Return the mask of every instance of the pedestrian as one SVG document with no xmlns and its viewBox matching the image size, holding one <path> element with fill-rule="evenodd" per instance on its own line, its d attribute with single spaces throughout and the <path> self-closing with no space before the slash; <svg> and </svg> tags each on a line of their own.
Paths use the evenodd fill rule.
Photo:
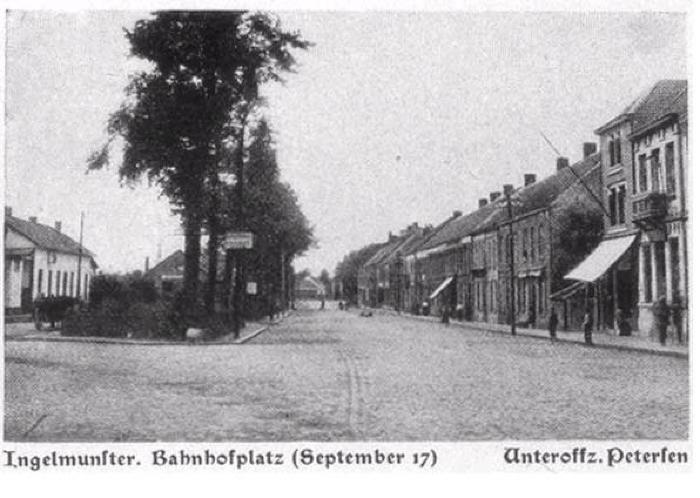
<svg viewBox="0 0 700 498">
<path fill-rule="evenodd" d="M 665 297 L 661 297 L 652 307 L 656 330 L 661 345 L 665 345 L 667 338 L 667 329 L 669 321 L 669 309 Z"/>
<path fill-rule="evenodd" d="M 590 307 L 587 307 L 586 310 L 583 322 L 585 345 L 593 345 L 592 338 L 592 334 L 593 322 L 592 315 Z"/>
<path fill-rule="evenodd" d="M 554 342 L 556 339 L 556 332 L 558 324 L 558 316 L 555 310 L 554 306 L 551 306 L 548 326 L 551 341 Z"/>
<path fill-rule="evenodd" d="M 322 311 L 325 307 L 325 294 L 322 294 L 321 297 L 321 303 L 320 308 Z"/>
<path fill-rule="evenodd" d="M 682 311 L 683 307 L 681 298 L 678 292 L 675 292 L 673 297 L 672 310 L 672 319 L 673 323 L 676 333 L 678 344 L 683 344 Z"/>
<path fill-rule="evenodd" d="M 615 313 L 615 320 L 617 325 L 619 336 L 631 336 L 631 328 L 629 324 L 626 319 L 625 313 L 622 309 L 618 307 Z"/>
<path fill-rule="evenodd" d="M 442 323 L 449 325 L 450 318 L 449 313 L 449 307 L 447 304 L 443 304 L 442 311 Z"/>
</svg>

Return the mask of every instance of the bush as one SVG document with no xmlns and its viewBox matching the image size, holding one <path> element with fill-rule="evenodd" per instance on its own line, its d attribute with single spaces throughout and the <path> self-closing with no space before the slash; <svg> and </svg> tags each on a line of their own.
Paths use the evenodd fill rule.
<svg viewBox="0 0 700 498">
<path fill-rule="evenodd" d="M 121 276 L 115 275 L 99 275 L 92 279 L 90 294 L 90 306 L 94 309 L 100 307 L 105 300 L 109 299 L 117 302 L 126 308 L 136 303 L 155 303 L 157 299 L 157 292 L 154 283 L 150 280 L 138 275 Z"/>
<path fill-rule="evenodd" d="M 203 307 L 196 309 L 194 314 L 185 316 L 180 305 L 181 297 L 170 301 L 158 300 L 152 303 L 138 302 L 127 306 L 116 299 L 107 298 L 102 301 L 100 306 L 71 312 L 66 316 L 61 333 L 66 336 L 82 336 L 123 338 L 184 340 L 186 329 L 192 327 L 208 329 L 207 338 L 213 338 L 230 333 L 232 329 L 221 314 L 207 314 Z"/>
</svg>

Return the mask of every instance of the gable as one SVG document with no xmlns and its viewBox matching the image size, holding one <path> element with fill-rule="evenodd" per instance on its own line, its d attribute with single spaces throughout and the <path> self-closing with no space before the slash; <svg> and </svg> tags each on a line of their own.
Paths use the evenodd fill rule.
<svg viewBox="0 0 700 498">
<path fill-rule="evenodd" d="M 29 239 L 12 228 L 13 227 L 6 226 L 5 241 L 5 249 L 35 248 L 36 244 Z"/>
</svg>

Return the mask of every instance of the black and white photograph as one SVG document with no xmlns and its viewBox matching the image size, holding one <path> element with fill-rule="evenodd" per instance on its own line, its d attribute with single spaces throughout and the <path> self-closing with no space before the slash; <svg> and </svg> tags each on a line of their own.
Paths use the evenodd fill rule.
<svg viewBox="0 0 700 498">
<path fill-rule="evenodd" d="M 38 443 L 60 449 L 64 443 L 99 443 L 108 449 L 159 443 L 239 443 L 388 444 L 386 453 L 341 451 L 330 460 L 301 452 L 301 464 L 404 463 L 390 444 L 423 443 L 496 444 L 497 459 L 505 464 L 586 463 L 585 450 L 571 444 L 548 460 L 513 444 L 624 441 L 628 447 L 600 454 L 600 469 L 635 463 L 648 470 L 679 471 L 690 465 L 690 192 L 688 12 L 676 8 L 647 10 L 633 7 L 619 10 L 356 9 L 217 8 L 100 10 L 8 8 L 5 13 L 4 128 L 4 391 L 2 436 L 5 468 L 34 465 L 23 455 Z M 163 446 L 162 465 L 196 463 L 205 451 Z M 405 455 L 416 467 L 441 467 L 440 450 Z M 54 454 L 43 466 L 84 465 Z M 159 464 L 156 450 L 142 464 Z"/>
</svg>

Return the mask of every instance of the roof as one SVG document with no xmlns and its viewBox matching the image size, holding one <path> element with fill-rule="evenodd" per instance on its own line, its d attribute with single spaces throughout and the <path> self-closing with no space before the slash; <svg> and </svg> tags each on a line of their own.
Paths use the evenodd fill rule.
<svg viewBox="0 0 700 498">
<path fill-rule="evenodd" d="M 518 189 L 512 194 L 513 216 L 517 217 L 548 206 L 573 184 L 579 181 L 579 177 L 583 178 L 595 169 L 599 164 L 600 155 L 596 153 L 574 164 L 569 168 L 564 168 L 538 182 Z M 467 236 L 488 231 L 507 220 L 507 214 L 503 197 L 499 197 L 496 201 L 465 215 L 449 219 L 440 226 L 436 231 L 419 249 L 423 250 L 433 248 L 443 244 L 455 242 Z"/>
<path fill-rule="evenodd" d="M 163 259 L 145 273 L 146 277 L 151 278 L 155 277 L 161 272 L 171 266 L 182 268 L 177 270 L 180 274 L 184 274 L 184 267 L 185 257 L 184 253 L 181 249 L 177 249 L 167 257 Z M 205 279 L 208 271 L 208 251 L 205 246 L 201 252 L 200 257 L 200 279 Z M 221 280 L 223 278 L 225 269 L 225 260 L 222 256 L 217 259 L 217 279 Z"/>
<path fill-rule="evenodd" d="M 450 218 L 440 226 L 436 230 L 435 234 L 426 241 L 420 248 L 421 250 L 433 248 L 442 244 L 458 240 L 468 235 L 477 227 L 491 216 L 499 207 L 499 203 L 490 203 L 485 206 L 465 215 Z"/>
<path fill-rule="evenodd" d="M 379 264 L 392 254 L 405 240 L 406 236 L 397 236 L 396 238 L 389 241 L 381 247 L 378 250 L 363 266 L 369 266 Z"/>
<path fill-rule="evenodd" d="M 673 112 L 680 112 L 687 107 L 687 80 L 660 80 L 643 92 L 622 110 L 618 115 L 596 130 L 599 135 L 613 125 L 627 118 L 631 118 L 633 131 L 646 126 L 663 115 Z"/>
<path fill-rule="evenodd" d="M 319 292 L 325 292 L 325 288 L 323 284 L 318 281 L 313 277 L 307 276 L 299 282 L 297 282 L 296 286 L 297 290 L 301 290 L 305 289 L 312 290 Z"/>
<path fill-rule="evenodd" d="M 177 265 L 184 266 L 184 253 L 182 250 L 178 249 L 151 268 L 143 275 L 146 277 L 151 278 L 157 275 L 166 268 L 172 265 L 179 266 Z"/>
<path fill-rule="evenodd" d="M 18 218 L 10 215 L 5 215 L 5 226 L 10 228 L 24 236 L 41 248 L 69 254 L 82 255 L 90 257 L 94 260 L 94 254 L 67 235 L 50 226 Z"/>
</svg>

